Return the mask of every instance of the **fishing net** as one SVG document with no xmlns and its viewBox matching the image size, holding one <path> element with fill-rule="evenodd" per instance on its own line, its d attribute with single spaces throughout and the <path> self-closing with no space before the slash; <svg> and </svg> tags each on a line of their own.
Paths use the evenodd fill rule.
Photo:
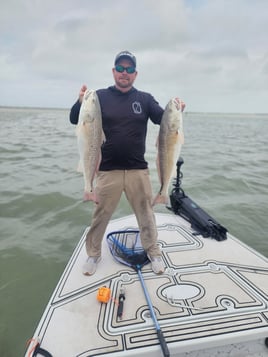
<svg viewBox="0 0 268 357">
<path fill-rule="evenodd" d="M 164 357 L 169 357 L 170 355 L 169 350 L 162 331 L 157 319 L 149 294 L 148 290 L 145 284 L 142 274 L 141 269 L 145 264 L 149 263 L 148 257 L 141 244 L 140 235 L 138 230 L 125 230 L 123 231 L 116 231 L 112 232 L 107 235 L 107 242 L 111 253 L 115 260 L 136 270 L 138 274 L 143 290 L 156 330 L 158 338 Z"/>
<path fill-rule="evenodd" d="M 115 260 L 123 264 L 131 267 L 135 269 L 135 270 L 139 269 L 149 262 L 148 257 L 141 244 L 140 235 L 138 230 L 126 230 L 124 231 L 116 231 L 112 232 L 107 235 L 107 242 L 111 253 Z"/>
</svg>

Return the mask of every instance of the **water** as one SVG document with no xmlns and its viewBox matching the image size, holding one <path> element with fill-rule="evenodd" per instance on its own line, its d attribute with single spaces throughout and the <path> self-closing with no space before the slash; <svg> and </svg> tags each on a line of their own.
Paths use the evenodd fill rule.
<svg viewBox="0 0 268 357">
<path fill-rule="evenodd" d="M 86 227 L 90 222 L 92 205 L 81 201 L 83 182 L 81 175 L 76 172 L 78 157 L 74 127 L 69 123 L 67 110 L 38 109 L 0 108 L 0 152 L 1 160 L 0 183 L 1 190 L 0 205 L 0 357 L 17 357 L 23 355 L 27 339 L 31 337 L 52 292 L 72 252 Z M 268 132 L 268 115 L 194 114 L 186 113 L 184 122 L 186 142 L 182 150 L 184 161 L 183 170 L 183 188 L 189 196 L 229 230 L 234 235 L 268 257 L 267 233 L 268 229 L 267 213 L 268 209 L 268 158 L 267 154 Z M 155 192 L 159 188 L 155 163 L 155 142 L 158 128 L 150 124 L 147 148 L 147 159 L 150 165 L 153 188 Z M 132 213 L 124 197 L 113 218 Z M 166 212 L 165 207 L 157 207 L 155 211 Z"/>
</svg>

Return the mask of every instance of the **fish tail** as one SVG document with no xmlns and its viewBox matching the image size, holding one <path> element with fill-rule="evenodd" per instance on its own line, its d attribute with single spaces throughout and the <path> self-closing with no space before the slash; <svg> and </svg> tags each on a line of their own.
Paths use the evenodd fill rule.
<svg viewBox="0 0 268 357">
<path fill-rule="evenodd" d="M 154 206 L 158 204 L 167 204 L 169 200 L 167 195 L 164 195 L 160 193 L 158 193 L 153 200 L 152 206 Z"/>
<path fill-rule="evenodd" d="M 90 191 L 91 192 L 87 191 L 84 191 L 83 200 L 84 202 L 88 201 L 92 201 L 96 203 L 100 203 L 99 202 L 98 196 L 94 190 Z"/>
</svg>

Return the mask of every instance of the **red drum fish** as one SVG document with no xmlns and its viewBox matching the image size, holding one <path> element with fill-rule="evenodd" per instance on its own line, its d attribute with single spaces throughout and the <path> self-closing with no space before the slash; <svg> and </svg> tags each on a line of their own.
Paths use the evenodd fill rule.
<svg viewBox="0 0 268 357">
<path fill-rule="evenodd" d="M 170 183 L 176 172 L 176 163 L 180 155 L 181 148 L 184 141 L 182 109 L 182 105 L 178 98 L 174 98 L 169 101 L 164 111 L 161 122 L 160 127 L 158 141 L 158 157 L 157 161 L 158 171 L 161 186 L 159 191 L 153 202 L 153 205 L 160 203 L 164 204 L 168 204 L 168 191 Z"/>
<path fill-rule="evenodd" d="M 84 201 L 93 201 L 97 203 L 98 201 L 96 193 L 94 189 L 94 181 L 95 175 L 98 169 L 101 158 L 101 146 L 104 139 L 104 135 L 102 129 L 102 118 L 99 100 L 95 90 L 87 90 L 84 94 L 83 100 L 81 105 L 76 133 L 78 141 L 78 146 L 80 157 L 80 162 L 78 167 L 78 171 L 82 171 L 83 173 L 85 187 L 84 188 Z"/>
</svg>

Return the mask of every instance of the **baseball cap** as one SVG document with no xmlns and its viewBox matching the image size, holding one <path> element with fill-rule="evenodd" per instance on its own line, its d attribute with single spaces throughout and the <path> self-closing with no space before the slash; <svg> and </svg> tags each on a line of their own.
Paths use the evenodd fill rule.
<svg viewBox="0 0 268 357">
<path fill-rule="evenodd" d="M 122 52 L 118 53 L 115 59 L 115 60 L 114 64 L 116 65 L 119 61 L 119 60 L 124 58 L 130 60 L 133 64 L 135 68 L 136 66 L 136 57 L 131 53 L 130 52 L 125 50 L 126 51 L 120 51 Z"/>
</svg>

